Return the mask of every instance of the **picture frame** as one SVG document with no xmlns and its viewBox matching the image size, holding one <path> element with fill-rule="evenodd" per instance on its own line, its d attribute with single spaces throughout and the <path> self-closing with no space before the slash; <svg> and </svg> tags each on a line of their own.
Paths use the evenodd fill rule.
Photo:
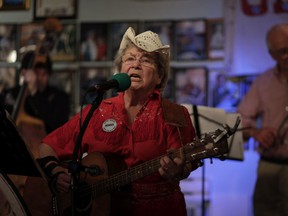
<svg viewBox="0 0 288 216">
<path fill-rule="evenodd" d="M 28 10 L 30 7 L 30 0 L 0 0 L 0 10 L 5 10 L 9 11 L 16 10 Z"/>
<path fill-rule="evenodd" d="M 55 40 L 55 42 L 51 51 L 50 54 L 52 61 L 58 62 L 61 61 L 72 61 L 76 60 L 76 51 L 77 47 L 76 38 L 76 24 L 72 23 L 63 23 L 62 26 L 63 27 L 61 32 L 60 32 Z"/>
<path fill-rule="evenodd" d="M 87 23 L 81 23 L 80 27 L 81 31 L 80 32 L 79 57 L 80 61 L 106 61 L 108 58 L 108 52 L 107 54 L 108 46 L 108 23 L 98 23 L 91 22 Z"/>
<path fill-rule="evenodd" d="M 208 88 L 209 96 L 209 106 L 217 108 L 223 109 L 227 112 L 235 112 L 240 102 L 241 98 L 241 91 L 240 87 L 239 78 L 237 78 L 229 77 L 224 71 L 218 70 L 211 70 L 213 71 L 209 71 L 209 90 Z"/>
<path fill-rule="evenodd" d="M 181 68 L 173 69 L 173 71 L 175 78 L 175 102 L 179 104 L 186 104 L 201 105 L 206 106 L 207 104 L 207 97 L 208 75 L 208 69 L 205 67 L 190 67 L 188 68 Z"/>
<path fill-rule="evenodd" d="M 62 1 L 56 0 L 34 0 L 34 20 L 37 20 L 46 19 L 49 17 L 55 17 L 59 19 L 76 19 L 77 17 L 77 0 L 60 0 Z"/>
<path fill-rule="evenodd" d="M 224 59 L 225 55 L 225 29 L 224 20 L 221 18 L 217 19 L 208 19 L 207 22 L 207 53 L 208 59 L 213 60 L 220 60 Z"/>
<path fill-rule="evenodd" d="M 175 59 L 179 61 L 203 60 L 207 60 L 207 58 L 206 29 L 206 19 L 194 19 L 192 20 L 183 20 L 175 21 L 174 26 L 175 24 L 174 35 L 174 47 L 175 47 L 174 51 Z"/>
<path fill-rule="evenodd" d="M 253 82 L 257 78 L 258 74 L 248 74 L 236 75 L 232 76 L 222 71 L 209 71 L 209 95 L 211 96 L 209 100 L 209 106 L 223 109 L 227 112 L 236 112 L 237 108 L 244 97 L 248 92 Z"/>
<path fill-rule="evenodd" d="M 0 24 L 0 62 L 6 62 L 11 63 L 16 62 L 17 58 L 16 44 L 17 32 L 17 25 L 15 24 Z"/>
</svg>

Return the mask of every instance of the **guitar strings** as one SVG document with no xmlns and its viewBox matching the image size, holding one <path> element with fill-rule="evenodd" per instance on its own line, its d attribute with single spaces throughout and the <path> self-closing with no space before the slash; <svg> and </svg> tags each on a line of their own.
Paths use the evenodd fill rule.
<svg viewBox="0 0 288 216">
<path fill-rule="evenodd" d="M 91 190 L 93 199 L 100 196 L 107 192 L 112 191 L 125 185 L 133 181 L 146 176 L 158 170 L 160 166 L 160 158 L 169 154 L 165 154 L 147 162 L 145 162 L 129 169 L 120 172 L 112 175 L 106 179 L 101 180 L 94 184 L 84 186 L 79 189 L 79 197 L 83 197 L 91 194 Z M 212 136 L 205 137 L 201 139 L 196 140 L 182 147 L 184 151 L 184 155 L 188 155 L 193 153 L 193 157 L 191 161 L 199 159 L 203 159 L 203 157 L 213 156 L 215 155 L 205 155 L 207 151 L 204 144 L 211 142 L 215 144 L 213 138 L 212 140 Z M 181 148 L 172 153 L 172 158 L 180 155 Z M 202 147 L 201 151 L 197 150 Z M 217 130 L 220 131 L 220 135 L 222 130 Z M 197 156 L 201 156 L 198 159 Z"/>
</svg>

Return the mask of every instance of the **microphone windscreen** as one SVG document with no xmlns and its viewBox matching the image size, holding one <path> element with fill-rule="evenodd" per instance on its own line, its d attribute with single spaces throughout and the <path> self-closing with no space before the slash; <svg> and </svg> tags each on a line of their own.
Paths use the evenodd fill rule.
<svg viewBox="0 0 288 216">
<path fill-rule="evenodd" d="M 129 88 L 131 84 L 131 80 L 130 76 L 126 73 L 120 73 L 113 75 L 112 79 L 118 80 L 117 81 L 119 85 L 117 89 L 118 92 L 124 91 Z"/>
</svg>

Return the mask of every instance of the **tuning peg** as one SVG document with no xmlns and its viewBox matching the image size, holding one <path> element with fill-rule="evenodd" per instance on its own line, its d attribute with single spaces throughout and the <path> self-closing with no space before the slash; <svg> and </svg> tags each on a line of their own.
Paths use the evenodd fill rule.
<svg viewBox="0 0 288 216">
<path fill-rule="evenodd" d="M 236 121 L 233 127 L 234 128 L 229 127 L 229 125 L 225 124 L 223 126 L 226 131 L 227 131 L 227 135 L 230 136 L 235 133 L 241 121 L 239 117 L 237 117 Z"/>
<path fill-rule="evenodd" d="M 205 163 L 201 160 L 199 161 L 197 161 L 197 165 L 198 167 L 202 167 L 204 164 Z"/>
</svg>

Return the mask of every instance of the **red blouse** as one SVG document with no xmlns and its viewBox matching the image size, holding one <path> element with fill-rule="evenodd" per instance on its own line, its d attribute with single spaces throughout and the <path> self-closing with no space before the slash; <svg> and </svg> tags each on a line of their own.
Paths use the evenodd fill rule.
<svg viewBox="0 0 288 216">
<path fill-rule="evenodd" d="M 165 122 L 162 113 L 161 99 L 159 91 L 155 91 L 149 98 L 136 117 L 132 125 L 129 125 L 127 115 L 124 106 L 124 92 L 115 97 L 103 100 L 98 109 L 95 110 L 83 137 L 82 146 L 83 152 L 91 152 L 112 153 L 123 157 L 127 166 L 131 167 L 137 164 L 153 159 L 166 153 L 167 150 L 172 148 L 176 149 L 181 147 L 180 137 L 176 127 Z M 64 160 L 70 159 L 74 149 L 75 141 L 79 132 L 79 113 L 61 127 L 53 132 L 43 139 L 43 142 L 51 146 L 60 158 Z M 183 144 L 191 143 L 195 136 L 195 132 L 187 109 L 183 108 L 187 124 L 187 127 L 182 129 L 182 136 Z M 152 183 L 156 184 L 166 182 L 157 172 L 154 175 L 148 176 L 136 182 L 140 183 Z M 179 197 L 175 200 L 175 196 L 171 201 L 172 203 L 178 200 L 181 204 L 185 206 L 182 192 L 177 192 Z M 83 122 L 92 105 L 89 105 L 83 109 L 82 123 Z M 168 207 L 166 216 L 173 212 L 173 207 L 168 205 L 164 199 L 162 203 L 166 203 L 164 206 Z M 145 215 L 149 215 L 145 206 Z M 176 211 L 179 216 L 179 209 Z M 161 209 L 162 214 L 164 209 Z M 155 207 L 153 211 L 155 213 Z"/>
</svg>

